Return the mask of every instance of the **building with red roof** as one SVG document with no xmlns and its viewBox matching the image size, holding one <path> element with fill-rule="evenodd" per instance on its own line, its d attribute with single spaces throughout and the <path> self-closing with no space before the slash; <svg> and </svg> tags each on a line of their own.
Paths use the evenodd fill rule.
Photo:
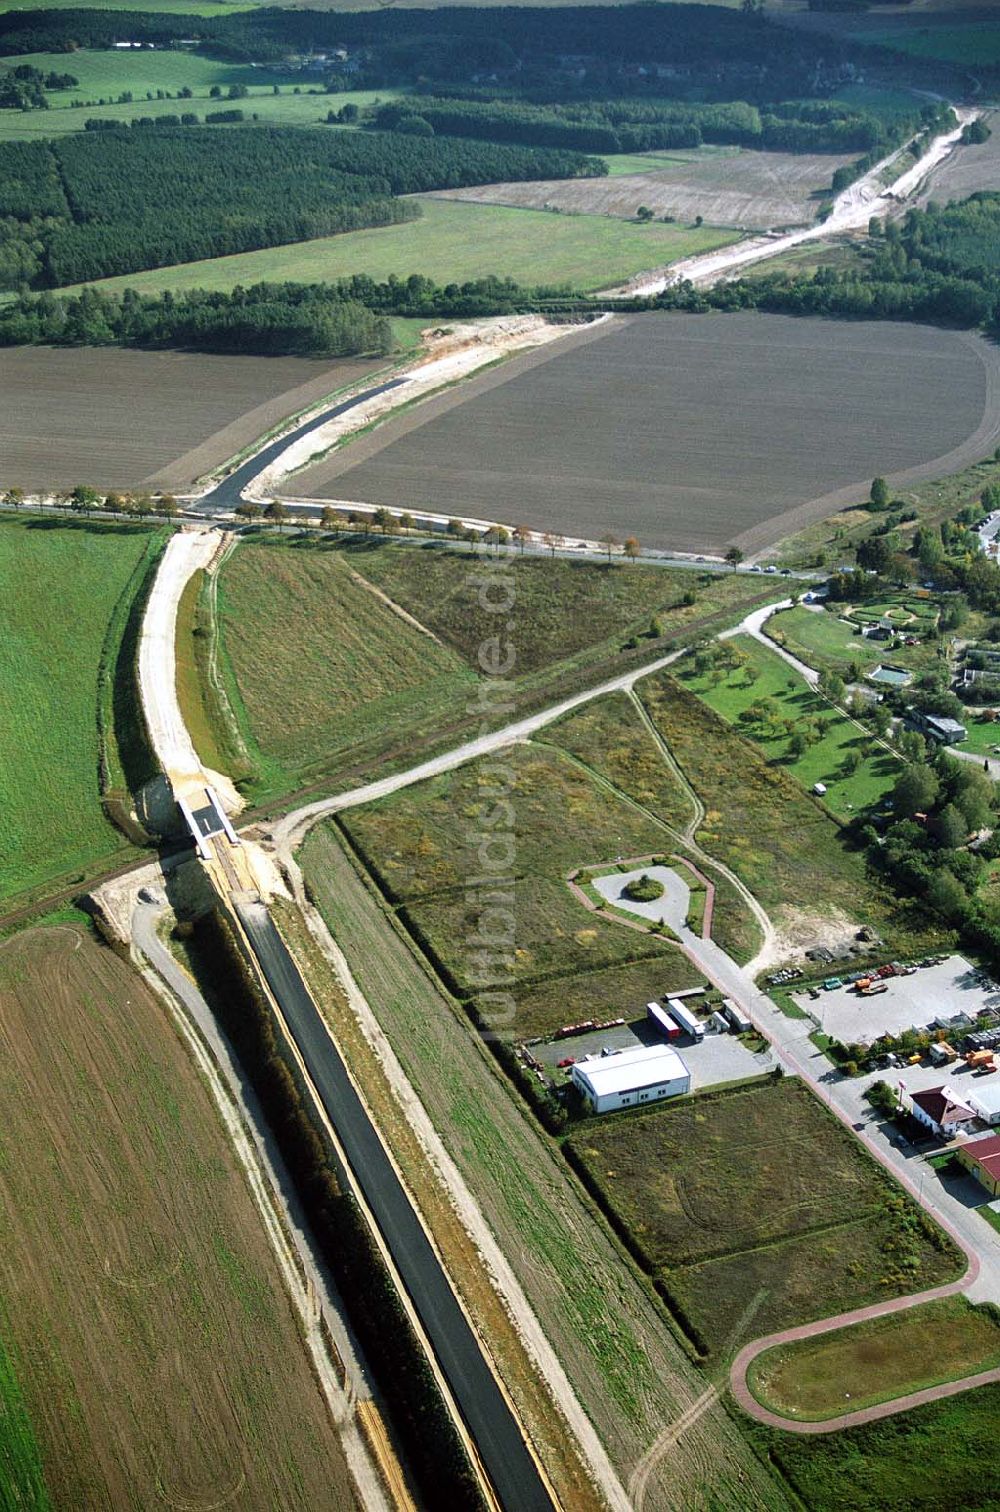
<svg viewBox="0 0 1000 1512">
<path fill-rule="evenodd" d="M 994 1197 L 1000 1196 L 1000 1135 L 991 1135 L 971 1141 L 959 1146 L 956 1153 L 960 1164 L 974 1176 L 986 1189 Z"/>
</svg>

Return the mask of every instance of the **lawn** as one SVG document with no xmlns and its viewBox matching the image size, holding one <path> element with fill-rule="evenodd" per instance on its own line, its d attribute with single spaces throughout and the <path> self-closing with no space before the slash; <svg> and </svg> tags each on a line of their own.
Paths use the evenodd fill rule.
<svg viewBox="0 0 1000 1512">
<path fill-rule="evenodd" d="M 862 855 L 850 850 L 824 809 L 781 764 L 770 764 L 759 746 L 745 737 L 676 679 L 663 674 L 642 680 L 636 687 L 655 725 L 706 807 L 706 816 L 697 838 L 706 851 L 726 863 L 755 894 L 779 926 L 812 921 L 818 933 L 838 919 L 873 925 L 897 953 L 930 948 L 933 934 L 925 920 L 876 885 L 867 874 Z"/>
<path fill-rule="evenodd" d="M 138 974 L 80 926 L 62 925 L 16 935 L 0 949 L 0 1149 L 17 1156 L 0 1161 L 0 1202 L 4 1239 L 0 1260 L 0 1308 L 52 1503 L 59 1507 L 202 1507 L 235 1500 L 245 1507 L 354 1507 L 352 1482 L 255 1203 L 206 1085 L 165 1009 Z"/>
<path fill-rule="evenodd" d="M 620 1475 L 626 1478 L 664 1426 L 703 1395 L 704 1382 L 685 1356 L 645 1289 L 578 1192 L 555 1146 L 546 1141 L 498 1076 L 488 1052 L 404 941 L 346 857 L 332 825 L 313 830 L 300 854 L 309 885 L 364 994 L 490 1225 Z M 647 1505 L 700 1506 L 710 1499 L 721 1509 L 774 1504 L 775 1486 L 728 1414 L 714 1401 L 693 1416 L 684 1438 L 685 1455 L 664 1457 L 649 1481 Z"/>
<path fill-rule="evenodd" d="M 705 978 L 679 949 L 668 949 L 642 960 L 596 969 L 583 968 L 576 974 L 565 975 L 514 990 L 516 1001 L 516 1032 L 518 1039 L 548 1038 L 563 1025 L 590 1019 L 601 1021 L 621 1016 L 627 1019 L 644 1016 L 646 1004 L 669 993 L 705 985 Z M 642 937 L 637 935 L 636 939 L 641 949 Z"/>
<path fill-rule="evenodd" d="M 769 1409 L 789 1418 L 814 1421 L 833 1417 L 1000 1366 L 1000 1315 L 993 1308 L 972 1306 L 964 1297 L 951 1297 L 796 1343 L 780 1345 L 755 1358 L 747 1378 L 756 1399 Z"/>
<path fill-rule="evenodd" d="M 828 670 L 850 680 L 854 666 L 864 674 L 883 661 L 918 672 L 939 663 L 939 649 L 936 637 L 912 647 L 901 644 L 891 646 L 865 638 L 860 633 L 860 624 L 871 623 L 866 609 L 852 611 L 848 605 L 838 605 L 828 610 L 814 611 L 800 605 L 775 615 L 766 625 L 764 633 L 817 670 Z M 917 620 L 901 622 L 900 629 L 921 639 L 933 629 L 938 607 L 935 603 L 925 605 L 920 601 L 912 601 L 911 608 L 919 611 Z M 849 614 L 853 623 L 844 617 Z"/>
<path fill-rule="evenodd" d="M 757 744 L 770 763 L 782 765 L 807 790 L 820 782 L 827 790 L 822 802 L 834 813 L 845 818 L 875 805 L 892 786 L 901 770 L 901 762 L 881 746 L 874 746 L 871 754 L 865 754 L 871 742 L 869 734 L 810 689 L 794 669 L 751 637 L 741 636 L 725 642 L 723 654 L 738 659 L 738 665 L 728 668 L 720 655 L 710 671 L 698 676 L 693 659 L 686 659 L 679 664 L 679 680 L 731 724 L 736 725 Z M 811 742 L 799 757 L 792 754 L 792 743 L 798 732 Z"/>
<path fill-rule="evenodd" d="M 50 882 L 64 885 L 124 854 L 126 838 L 103 817 L 100 773 L 102 745 L 98 730 L 101 667 L 114 676 L 128 609 L 165 537 L 159 531 L 94 522 L 0 518 L 0 600 L 4 605 L 4 633 L 0 640 L 0 903 Z M 112 730 L 105 748 L 112 768 L 121 776 Z"/>
<path fill-rule="evenodd" d="M 658 1279 L 704 1352 L 730 1356 L 749 1338 L 883 1296 L 924 1288 L 960 1272 L 959 1256 L 942 1234 L 923 1221 L 917 1209 L 800 1082 L 780 1079 L 703 1098 L 696 1097 L 640 1115 L 594 1121 L 567 1140 L 574 1158 L 646 1269 Z M 852 1225 L 867 1230 L 876 1242 L 859 1264 Z M 700 1288 L 690 1280 L 714 1261 L 726 1272 Z M 844 1263 L 827 1263 L 838 1250 Z"/>
<path fill-rule="evenodd" d="M 474 695 L 474 678 L 454 652 L 409 624 L 357 579 L 345 554 L 336 551 L 296 550 L 257 544 L 238 549 L 227 561 L 220 578 L 219 607 L 222 643 L 228 668 L 231 697 L 256 774 L 253 790 L 286 789 L 376 738 L 391 750 L 406 734 L 423 739 Z"/>
<path fill-rule="evenodd" d="M 617 284 L 637 273 L 730 241 L 730 233 L 663 225 L 642 226 L 591 216 L 559 216 L 544 212 L 420 197 L 421 218 L 401 225 L 371 229 L 129 275 L 100 282 L 97 287 L 110 290 L 130 287 L 145 292 L 194 288 L 224 290 L 265 280 L 315 282 L 363 273 L 377 280 L 419 273 L 445 284 L 498 275 L 531 286 L 540 284 L 566 286 L 586 291 Z M 337 104 L 350 97 L 337 95 Z"/>
<path fill-rule="evenodd" d="M 934 23 L 938 17 L 928 16 L 929 24 L 918 29 L 908 26 L 880 31 L 866 31 L 862 34 L 864 43 L 889 47 L 915 57 L 938 59 L 963 65 L 984 67 L 1000 62 L 1000 39 L 995 24 L 989 23 L 948 26 Z"/>
<path fill-rule="evenodd" d="M 748 1428 L 763 1457 L 782 1472 L 803 1504 L 816 1512 L 939 1512 L 943 1508 L 974 1512 L 1000 1505 L 1000 1464 L 984 1447 L 992 1444 L 1000 1405 L 1000 1386 L 990 1386 L 836 1434 L 800 1436 L 749 1424 Z"/>
</svg>

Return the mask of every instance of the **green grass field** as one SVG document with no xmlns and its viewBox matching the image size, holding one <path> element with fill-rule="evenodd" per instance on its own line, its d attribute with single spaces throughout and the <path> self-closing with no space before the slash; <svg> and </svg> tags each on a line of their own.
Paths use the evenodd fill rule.
<svg viewBox="0 0 1000 1512">
<path fill-rule="evenodd" d="M 765 633 L 815 669 L 830 671 L 844 677 L 854 665 L 864 674 L 885 660 L 918 672 L 939 662 L 939 649 L 936 641 L 925 642 L 922 638 L 930 628 L 929 621 L 901 627 L 906 634 L 911 630 L 922 642 L 916 646 L 897 645 L 890 647 L 864 638 L 859 632 L 860 619 L 849 623 L 844 617 L 847 606 L 838 606 L 831 610 L 816 612 L 800 605 L 773 616 L 767 624 Z"/>
<path fill-rule="evenodd" d="M 29 63 L 75 74 L 81 81 L 78 89 L 48 93 L 50 110 L 0 110 L 0 140 L 27 140 L 49 138 L 83 131 L 89 117 L 127 121 L 141 115 L 178 114 L 189 110 L 203 120 L 206 112 L 237 106 L 246 113 L 244 125 L 220 126 L 219 131 L 248 129 L 254 124 L 315 127 L 325 122 L 329 110 L 350 103 L 363 106 L 397 97 L 400 90 L 352 91 L 330 96 L 314 85 L 293 86 L 285 76 L 243 65 L 229 64 L 182 52 L 147 52 L 119 54 L 83 51 L 71 54 L 24 55 Z M 210 87 L 217 82 L 225 91 L 231 83 L 247 83 L 249 97 L 235 102 L 210 98 Z M 193 99 L 157 99 L 156 90 L 175 95 L 185 84 L 193 90 Z M 135 96 L 131 103 L 118 103 L 118 95 L 129 90 Z M 272 84 L 277 82 L 280 92 L 275 96 Z"/>
<path fill-rule="evenodd" d="M 986 66 L 1000 62 L 1000 33 L 993 23 L 950 25 L 933 24 L 938 16 L 928 16 L 929 25 L 918 29 L 908 25 L 881 31 L 866 31 L 858 38 L 869 44 L 889 47 L 917 58 L 931 58 L 968 66 Z"/>
<path fill-rule="evenodd" d="M 750 1338 L 886 1296 L 901 1294 L 960 1274 L 963 1262 L 943 1234 L 923 1222 L 918 1210 L 801 1083 L 785 1079 L 660 1107 L 648 1113 L 593 1121 L 567 1140 L 575 1159 L 649 1272 L 657 1277 L 704 1352 L 728 1358 Z M 864 1245 L 856 1242 L 861 1227 L 869 1232 Z"/>
<path fill-rule="evenodd" d="M 889 790 L 901 770 L 900 762 L 880 745 L 866 756 L 870 736 L 809 688 L 794 669 L 751 637 L 739 636 L 727 643 L 742 659 L 740 665 L 727 671 L 721 661 L 706 675 L 698 676 L 690 659 L 680 663 L 679 679 L 730 723 L 754 740 L 770 762 L 779 763 L 807 789 L 819 782 L 827 787 L 824 804 L 843 818 L 874 805 Z M 790 743 L 796 732 L 805 732 L 812 744 L 798 757 L 790 754 Z M 860 763 L 854 772 L 847 768 L 856 758 Z"/>
<path fill-rule="evenodd" d="M 986 1509 L 1000 1505 L 1000 1467 L 993 1455 L 982 1451 L 991 1441 L 1000 1408 L 1000 1386 L 989 1386 L 860 1427 L 833 1434 L 802 1436 L 748 1423 L 747 1428 L 763 1457 L 784 1474 L 802 1504 L 815 1512 L 940 1512 L 941 1508 Z"/>
<path fill-rule="evenodd" d="M 709 157 L 730 157 L 738 155 L 741 150 L 738 146 L 704 145 L 698 148 L 638 153 L 606 154 L 603 158 L 612 177 L 649 173 L 661 169 L 699 161 Z"/>
<path fill-rule="evenodd" d="M 152 538 L 145 528 L 48 520 L 34 522 L 6 517 L 0 519 L 0 595 L 5 607 L 4 635 L 0 638 L 0 900 L 7 901 L 51 879 L 66 882 L 123 851 L 125 838 L 107 822 L 100 807 L 98 718 L 99 668 L 107 652 L 112 667 L 124 626 L 116 612 L 138 589 L 137 575 Z"/>
<path fill-rule="evenodd" d="M 422 218 L 397 226 L 370 229 L 104 280 L 96 286 L 105 289 L 133 288 L 146 292 L 195 288 L 223 290 L 264 280 L 323 281 L 363 272 L 376 279 L 420 273 L 441 283 L 469 281 L 495 273 L 528 285 L 567 285 L 585 292 L 618 283 L 641 271 L 728 243 L 734 234 L 709 228 L 689 229 L 657 224 L 642 226 L 598 216 L 561 216 L 546 212 L 421 197 Z"/>
<path fill-rule="evenodd" d="M 13 1362 L 0 1336 L 0 1509 L 4 1512 L 47 1512 L 50 1502 L 45 1485 L 40 1453 Z"/>
<path fill-rule="evenodd" d="M 973 1306 L 963 1297 L 952 1297 L 792 1344 L 779 1345 L 756 1358 L 747 1377 L 755 1398 L 773 1411 L 790 1418 L 814 1421 L 830 1418 L 1000 1366 L 1000 1314 L 994 1308 Z"/>
</svg>

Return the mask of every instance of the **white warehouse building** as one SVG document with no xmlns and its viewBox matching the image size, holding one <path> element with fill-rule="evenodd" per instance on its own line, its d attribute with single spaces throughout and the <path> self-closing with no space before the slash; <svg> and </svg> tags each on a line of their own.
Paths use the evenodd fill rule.
<svg viewBox="0 0 1000 1512">
<path fill-rule="evenodd" d="M 667 1043 L 648 1047 L 642 1046 L 611 1053 L 586 1057 L 572 1067 L 571 1078 L 596 1114 L 633 1106 L 642 1106 L 662 1099 L 688 1093 L 691 1087 L 691 1074 L 678 1052 Z"/>
</svg>

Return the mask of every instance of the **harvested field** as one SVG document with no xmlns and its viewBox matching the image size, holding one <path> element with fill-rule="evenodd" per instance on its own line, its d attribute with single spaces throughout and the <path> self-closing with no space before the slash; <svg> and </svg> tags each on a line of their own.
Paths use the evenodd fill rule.
<svg viewBox="0 0 1000 1512">
<path fill-rule="evenodd" d="M 707 1351 L 733 1354 L 749 1338 L 876 1299 L 930 1286 L 961 1273 L 961 1258 L 941 1233 L 915 1221 L 916 1208 L 799 1081 L 778 1079 L 723 1094 L 690 1099 L 634 1116 L 593 1121 L 568 1139 L 573 1155 L 647 1267 L 660 1280 Z M 726 1280 L 693 1292 L 688 1276 L 715 1261 L 725 1268 Z M 873 1238 L 860 1265 L 854 1228 L 864 1218 Z M 845 1252 L 842 1266 L 827 1263 L 835 1248 Z"/>
<path fill-rule="evenodd" d="M 1000 353 L 979 337 L 914 325 L 834 321 L 754 314 L 687 316 L 650 314 L 611 321 L 594 339 L 571 350 L 521 358 L 409 411 L 294 477 L 294 493 L 504 519 L 570 535 L 635 534 L 645 546 L 700 551 L 735 543 L 752 552 L 866 494 L 871 475 L 882 472 L 898 484 L 953 471 L 984 454 L 1000 431 L 1000 415 L 990 396 L 1000 384 Z"/>
<path fill-rule="evenodd" d="M 700 214 L 708 225 L 757 230 L 812 222 L 837 168 L 853 160 L 850 155 L 779 153 L 710 146 L 697 149 L 653 152 L 608 159 L 611 175 L 605 178 L 564 182 L 504 183 L 436 191 L 432 197 L 580 214 L 593 214 L 631 219 L 642 204 L 661 217 L 668 214 L 689 222 Z"/>
<path fill-rule="evenodd" d="M 35 928 L 0 947 L 0 1148 L 17 1156 L 0 1162 L 0 1304 L 51 1502 L 56 1507 L 314 1508 L 355 1506 L 354 1490 L 255 1207 L 205 1087 L 162 1006 L 132 970 L 78 926 Z"/>
<path fill-rule="evenodd" d="M 253 442 L 281 420 L 358 379 L 380 364 L 374 361 L 324 361 L 91 348 L 63 349 L 20 347 L 0 350 L 0 387 L 5 397 L 0 433 L 4 485 L 44 491 L 87 484 L 100 488 L 184 488 Z"/>
</svg>

